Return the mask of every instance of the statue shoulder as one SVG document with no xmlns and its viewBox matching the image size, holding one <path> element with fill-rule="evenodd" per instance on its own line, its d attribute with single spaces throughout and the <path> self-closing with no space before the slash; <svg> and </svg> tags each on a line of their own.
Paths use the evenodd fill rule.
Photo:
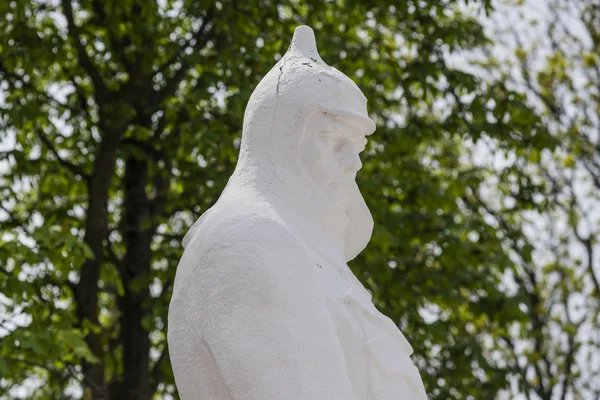
<svg viewBox="0 0 600 400">
<path fill-rule="evenodd" d="M 221 258 L 257 256 L 264 252 L 272 255 L 275 248 L 279 254 L 288 252 L 302 257 L 306 251 L 303 244 L 277 215 L 270 210 L 247 207 L 225 207 L 212 211 L 203 221 L 187 245 L 185 253 L 198 261 L 207 262 L 216 258 Z"/>
<path fill-rule="evenodd" d="M 251 213 L 243 213 L 220 219 L 217 214 L 213 216 L 216 220 L 208 221 L 211 225 L 198 232 L 186 248 L 177 270 L 174 291 L 174 298 L 195 298 L 195 303 L 205 304 L 215 288 L 237 296 L 243 293 L 251 297 L 255 294 L 245 292 L 260 289 L 264 296 L 269 296 L 273 300 L 277 299 L 293 290 L 289 283 L 316 279 L 311 272 L 311 261 L 302 242 L 280 221 L 261 214 Z"/>
<path fill-rule="evenodd" d="M 300 244 L 299 240 L 291 231 L 284 222 L 267 211 L 257 210 L 248 210 L 241 212 L 232 213 L 227 210 L 217 211 L 210 219 L 206 221 L 206 229 L 199 230 L 199 232 L 191 243 L 193 246 L 195 242 L 205 243 L 213 246 L 222 247 L 226 244 L 233 244 L 238 243 L 242 244 L 261 243 L 265 244 L 272 242 L 280 243 L 285 242 Z"/>
</svg>

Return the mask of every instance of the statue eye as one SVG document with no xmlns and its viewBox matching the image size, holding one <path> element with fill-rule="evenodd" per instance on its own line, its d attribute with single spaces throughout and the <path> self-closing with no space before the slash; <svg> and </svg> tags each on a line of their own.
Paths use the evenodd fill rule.
<svg viewBox="0 0 600 400">
<path fill-rule="evenodd" d="M 336 147 L 338 147 L 341 142 L 342 137 L 340 133 L 335 131 L 322 131 L 320 134 L 321 137 Z"/>
<path fill-rule="evenodd" d="M 334 131 L 324 131 L 320 132 L 320 135 L 326 139 L 331 140 L 338 140 L 340 135 L 339 134 L 338 132 Z"/>
</svg>

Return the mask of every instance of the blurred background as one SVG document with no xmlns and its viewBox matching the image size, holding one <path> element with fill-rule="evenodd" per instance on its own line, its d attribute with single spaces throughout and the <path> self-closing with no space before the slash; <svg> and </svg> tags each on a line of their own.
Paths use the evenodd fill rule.
<svg viewBox="0 0 600 400">
<path fill-rule="evenodd" d="M 255 86 L 285 52 L 296 25 L 312 25 L 323 59 L 355 80 L 369 100 L 369 110 L 378 127 L 364 152 L 359 184 L 376 221 L 369 247 L 349 265 L 372 294 L 379 309 L 395 321 L 415 348 L 414 357 L 431 399 L 600 399 L 600 0 L 467 1 L 450 0 L 204 1 L 180 0 L 1 0 L 0 9 L 0 399 L 178 399 L 166 347 L 166 315 L 183 236 L 197 217 L 216 201 L 236 163 L 244 106 Z"/>
</svg>

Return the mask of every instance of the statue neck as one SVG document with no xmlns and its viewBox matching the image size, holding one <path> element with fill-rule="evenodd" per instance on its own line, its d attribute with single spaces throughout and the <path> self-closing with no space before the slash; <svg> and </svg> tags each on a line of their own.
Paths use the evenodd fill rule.
<svg viewBox="0 0 600 400">
<path fill-rule="evenodd" d="M 344 252 L 345 238 L 349 220 L 346 214 L 347 204 L 339 204 L 330 201 L 322 191 L 312 185 L 302 176 L 291 177 L 288 173 L 284 180 L 273 171 L 271 166 L 271 171 L 261 171 L 251 168 L 247 168 L 243 171 L 236 171 L 230 180 L 224 193 L 224 198 L 230 197 L 233 201 L 256 202 L 259 207 L 263 206 L 271 208 L 294 234 L 309 247 L 332 262 L 345 262 Z"/>
</svg>

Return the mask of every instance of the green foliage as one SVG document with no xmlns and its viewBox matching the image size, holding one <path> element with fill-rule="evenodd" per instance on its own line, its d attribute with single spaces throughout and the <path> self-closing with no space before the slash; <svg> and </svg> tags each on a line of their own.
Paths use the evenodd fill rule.
<svg viewBox="0 0 600 400">
<path fill-rule="evenodd" d="M 447 64 L 448 55 L 489 46 L 479 21 L 466 12 L 460 1 L 252 1 L 238 2 L 99 0 L 44 2 L 25 0 L 0 3 L 0 74 L 3 99 L 0 103 L 0 136 L 6 144 L 0 148 L 0 391 L 23 385 L 33 389 L 27 398 L 121 398 L 144 399 L 176 396 L 166 345 L 166 315 L 175 269 L 182 252 L 181 239 L 194 220 L 216 201 L 235 165 L 245 103 L 259 81 L 285 51 L 295 27 L 307 23 L 315 29 L 322 58 L 354 79 L 365 93 L 378 128 L 365 151 L 359 183 L 377 222 L 371 243 L 351 267 L 372 292 L 379 308 L 399 324 L 415 349 L 415 358 L 432 399 L 491 399 L 508 386 L 515 371 L 489 344 L 512 339 L 512 326 L 525 326 L 530 316 L 523 308 L 533 306 L 524 292 L 510 290 L 504 278 L 519 269 L 511 243 L 523 259 L 532 260 L 531 248 L 514 230 L 517 212 L 542 208 L 535 200 L 547 187 L 521 173 L 519 163 L 501 172 L 500 180 L 516 184 L 514 208 L 503 211 L 504 224 L 490 218 L 492 211 L 478 194 L 497 171 L 473 165 L 464 155 L 479 139 L 492 139 L 499 150 L 516 155 L 524 163 L 537 163 L 545 149 L 553 150 L 559 141 L 528 104 L 524 95 L 510 91 L 503 82 L 489 82 Z M 490 1 L 469 2 L 481 12 L 491 12 Z M 31 376 L 41 378 L 42 386 L 26 381 Z"/>
<path fill-rule="evenodd" d="M 547 135 L 539 136 L 539 131 L 534 131 L 533 148 L 516 149 L 502 157 L 503 148 L 496 143 L 490 149 L 490 159 L 503 158 L 505 165 L 491 195 L 481 195 L 489 213 L 506 234 L 504 244 L 515 262 L 510 282 L 523 301 L 521 307 L 526 317 L 511 327 L 510 336 L 501 337 L 494 347 L 511 371 L 518 390 L 532 398 L 550 399 L 561 398 L 596 398 L 600 392 L 598 378 L 600 370 L 595 360 L 600 354 L 600 340 L 594 332 L 600 331 L 600 267 L 597 256 L 600 231 L 600 144 L 598 114 L 600 107 L 597 84 L 600 80 L 600 71 L 595 63 L 600 51 L 600 7 L 596 2 L 549 0 L 540 4 L 550 17 L 539 23 L 520 20 L 522 28 L 496 32 L 497 53 L 516 44 L 515 59 L 496 65 L 487 62 L 488 71 L 506 86 L 519 87 L 538 120 L 543 122 L 546 131 L 551 133 L 556 146 L 546 146 Z M 534 15 L 525 3 L 521 10 L 521 18 Z M 508 17 L 513 9 L 502 10 L 501 17 Z"/>
</svg>

